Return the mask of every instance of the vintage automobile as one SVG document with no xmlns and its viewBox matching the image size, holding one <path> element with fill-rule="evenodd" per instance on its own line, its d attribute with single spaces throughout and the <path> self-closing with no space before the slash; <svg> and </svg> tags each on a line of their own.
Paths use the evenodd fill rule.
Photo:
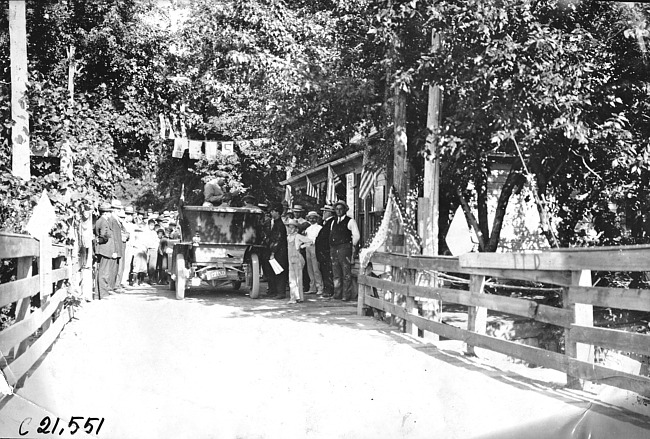
<svg viewBox="0 0 650 439">
<path fill-rule="evenodd" d="M 228 283 L 237 290 L 244 283 L 250 290 L 250 298 L 259 298 L 260 278 L 260 254 L 262 250 L 264 213 L 260 210 L 240 207 L 218 207 L 186 206 L 182 205 L 179 210 L 179 221 L 181 229 L 181 239 L 173 248 L 170 273 L 171 277 L 170 288 L 176 290 L 176 299 L 184 299 L 187 290 L 205 283 L 218 287 Z"/>
</svg>

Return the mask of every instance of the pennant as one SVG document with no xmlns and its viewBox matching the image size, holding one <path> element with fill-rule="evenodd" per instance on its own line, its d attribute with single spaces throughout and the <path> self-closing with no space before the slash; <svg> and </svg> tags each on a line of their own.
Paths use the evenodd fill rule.
<svg viewBox="0 0 650 439">
<path fill-rule="evenodd" d="M 242 140 L 244 141 L 240 141 L 236 142 L 236 143 L 240 150 L 244 151 L 248 149 L 250 146 L 251 145 L 251 141 L 247 140 Z"/>
<path fill-rule="evenodd" d="M 166 134 L 166 127 L 165 118 L 163 114 L 161 113 L 159 113 L 159 117 L 160 129 L 159 136 L 164 139 Z"/>
<path fill-rule="evenodd" d="M 211 160 L 215 160 L 217 157 L 219 153 L 219 142 L 215 141 L 206 141 L 205 144 L 205 151 L 206 159 Z"/>
<path fill-rule="evenodd" d="M 336 189 L 335 189 L 337 185 L 341 183 L 341 178 L 336 174 L 334 172 L 331 166 L 328 165 L 328 177 L 327 186 L 326 203 L 332 204 L 337 201 Z"/>
<path fill-rule="evenodd" d="M 165 118 L 166 122 L 166 126 L 170 127 L 169 128 L 169 134 L 168 138 L 171 139 L 176 139 L 176 135 L 174 131 L 172 123 L 168 120 L 170 119 Z"/>
<path fill-rule="evenodd" d="M 172 157 L 177 158 L 182 158 L 185 150 L 188 149 L 188 139 L 176 138 L 174 140 L 174 148 L 172 153 Z"/>
<path fill-rule="evenodd" d="M 203 141 L 191 140 L 189 142 L 189 158 L 192 159 L 197 159 L 195 160 L 201 159 L 202 155 L 201 146 L 202 148 Z"/>
<path fill-rule="evenodd" d="M 230 141 L 226 142 L 221 142 L 222 152 L 222 154 L 226 156 L 229 155 L 233 155 L 234 153 L 234 143 L 233 141 Z"/>
<path fill-rule="evenodd" d="M 307 195 L 314 198 L 319 199 L 319 193 L 318 189 L 314 186 L 308 176 L 306 177 L 307 187 Z"/>
<path fill-rule="evenodd" d="M 290 208 L 291 207 L 293 206 L 293 197 L 290 185 L 286 185 L 285 188 L 285 200 Z"/>
</svg>

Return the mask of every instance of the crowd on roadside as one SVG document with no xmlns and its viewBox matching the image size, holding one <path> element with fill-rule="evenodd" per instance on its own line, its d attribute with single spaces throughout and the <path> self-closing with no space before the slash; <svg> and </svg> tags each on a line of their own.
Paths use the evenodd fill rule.
<svg viewBox="0 0 650 439">
<path fill-rule="evenodd" d="M 167 271 L 168 261 L 172 248 L 170 241 L 181 239 L 176 212 L 155 212 L 151 210 L 137 209 L 133 206 L 123 206 L 120 200 L 114 200 L 110 203 L 102 203 L 98 208 L 100 215 L 94 226 L 94 254 L 97 265 L 96 276 L 96 296 L 100 299 L 112 294 L 124 293 L 129 287 L 169 283 Z"/>
<path fill-rule="evenodd" d="M 342 201 L 321 208 L 322 215 L 315 211 L 305 212 L 301 205 L 289 206 L 286 201 L 269 206 L 265 204 L 257 204 L 254 196 L 248 194 L 243 197 L 243 207 L 263 209 L 268 214 L 264 226 L 264 253 L 262 257 L 262 267 L 269 284 L 268 295 L 278 299 L 289 299 L 290 304 L 302 302 L 305 294 L 318 294 L 325 298 L 332 298 L 347 301 L 356 299 L 356 294 L 352 286 L 352 267 L 360 235 L 358 227 L 354 219 L 346 215 L 349 209 L 346 203 Z M 233 196 L 238 194 L 225 189 L 225 179 L 221 177 L 205 177 L 203 207 L 229 206 Z"/>
<path fill-rule="evenodd" d="M 305 294 L 316 294 L 326 298 L 339 299 L 343 301 L 356 300 L 356 293 L 352 286 L 352 268 L 360 235 L 358 227 L 354 219 L 346 215 L 349 209 L 345 202 L 339 201 L 331 205 L 326 205 L 320 209 L 322 215 L 316 211 L 305 212 L 301 205 L 288 206 L 287 202 L 271 205 L 268 209 L 268 218 L 264 227 L 264 242 L 265 252 L 262 256 L 263 269 L 268 281 L 269 287 L 268 295 L 278 299 L 288 299 L 290 304 L 302 302 Z"/>
<path fill-rule="evenodd" d="M 356 221 L 347 215 L 349 208 L 343 201 L 325 205 L 318 211 L 305 212 L 301 205 L 290 206 L 285 202 L 270 205 L 257 204 L 255 197 L 249 194 L 242 197 L 243 207 L 263 211 L 266 215 L 263 230 L 263 249 L 260 256 L 264 275 L 268 282 L 267 298 L 288 299 L 290 304 L 302 302 L 306 294 L 315 294 L 327 299 L 331 298 L 345 301 L 356 300 L 356 294 L 352 285 L 352 268 L 360 235 Z M 169 283 L 168 265 L 173 248 L 173 241 L 181 238 L 176 212 L 156 212 L 122 204 L 118 199 L 109 203 L 102 203 L 99 207 L 100 218 L 94 224 L 94 254 L 97 265 L 96 274 L 97 298 L 125 292 L 129 287 Z M 205 206 L 228 206 L 231 199 L 223 189 L 223 179 L 207 179 L 205 187 Z"/>
</svg>

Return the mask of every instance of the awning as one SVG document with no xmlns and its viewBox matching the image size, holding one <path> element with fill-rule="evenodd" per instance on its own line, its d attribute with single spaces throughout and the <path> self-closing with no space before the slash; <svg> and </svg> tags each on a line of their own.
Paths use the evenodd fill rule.
<svg viewBox="0 0 650 439">
<path fill-rule="evenodd" d="M 334 172 L 338 175 L 342 176 L 351 172 L 360 172 L 363 165 L 363 151 L 357 151 L 339 159 L 316 166 L 280 182 L 281 186 L 289 185 L 298 189 L 306 188 L 306 177 L 309 177 L 311 183 L 315 185 L 327 181 L 328 175 L 328 166 L 331 166 Z"/>
</svg>

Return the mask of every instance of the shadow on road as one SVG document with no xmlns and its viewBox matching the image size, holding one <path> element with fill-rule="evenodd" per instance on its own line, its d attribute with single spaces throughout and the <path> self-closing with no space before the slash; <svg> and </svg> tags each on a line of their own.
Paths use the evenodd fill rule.
<svg viewBox="0 0 650 439">
<path fill-rule="evenodd" d="M 560 401 L 582 410 L 585 415 L 597 414 L 619 420 L 650 431 L 650 418 L 613 404 L 597 400 L 598 395 L 564 388 L 563 383 L 546 381 L 533 378 L 536 369 L 541 372 L 546 370 L 542 368 L 529 368 L 520 364 L 499 365 L 474 357 L 465 356 L 461 350 L 441 348 L 421 339 L 402 333 L 399 328 L 390 325 L 386 322 L 370 317 L 356 316 L 357 306 L 356 301 L 346 302 L 324 299 L 316 295 L 305 295 L 305 302 L 297 304 L 287 304 L 288 298 L 282 301 L 265 297 L 266 284 L 261 284 L 262 296 L 258 299 L 250 299 L 248 289 L 234 290 L 231 286 L 217 289 L 206 286 L 197 287 L 190 290 L 183 301 L 178 301 L 168 286 L 158 286 L 129 290 L 124 296 L 136 297 L 149 301 L 172 301 L 178 304 L 198 304 L 204 306 L 219 306 L 229 309 L 223 318 L 242 318 L 256 316 L 274 319 L 289 319 L 293 321 L 337 326 L 364 331 L 373 330 L 397 343 L 405 345 L 435 359 L 468 371 L 480 374 L 521 390 L 535 392 Z M 502 437 L 530 437 L 521 435 L 527 428 L 536 429 L 542 428 L 537 424 L 510 431 L 504 431 Z M 559 429 L 566 429 L 574 419 L 564 419 L 552 423 Z M 496 438 L 498 436 L 485 436 L 486 439 Z M 526 369 L 525 374 L 516 371 Z M 552 437 L 543 435 L 538 437 Z"/>
</svg>

